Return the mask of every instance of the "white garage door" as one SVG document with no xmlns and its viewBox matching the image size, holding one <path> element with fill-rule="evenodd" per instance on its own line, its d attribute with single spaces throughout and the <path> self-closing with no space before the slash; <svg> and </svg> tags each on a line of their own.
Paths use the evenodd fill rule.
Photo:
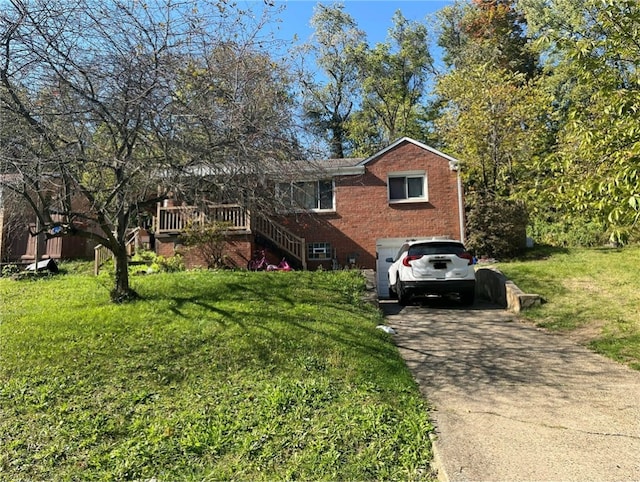
<svg viewBox="0 0 640 482">
<path fill-rule="evenodd" d="M 377 240 L 376 245 L 376 255 L 377 259 L 376 266 L 376 276 L 378 297 L 382 299 L 389 298 L 388 279 L 388 275 L 387 274 L 390 263 L 385 260 L 388 258 L 394 258 L 402 245 L 406 240 L 406 238 L 382 238 Z"/>
</svg>

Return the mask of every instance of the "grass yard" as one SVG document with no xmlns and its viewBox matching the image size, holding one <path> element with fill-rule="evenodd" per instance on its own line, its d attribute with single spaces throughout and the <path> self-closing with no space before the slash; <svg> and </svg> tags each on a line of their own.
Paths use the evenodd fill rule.
<svg viewBox="0 0 640 482">
<path fill-rule="evenodd" d="M 539 308 L 527 311 L 523 314 L 540 326 L 562 332 L 602 354 L 640 370 L 640 271 L 637 266 L 640 255 L 640 245 L 618 249 L 609 248 L 591 249 L 534 249 L 527 260 L 500 264 L 496 266 L 524 291 L 541 295 L 546 302 Z"/>
<path fill-rule="evenodd" d="M 359 300 L 365 281 L 355 272 L 188 272 L 134 277 L 131 283 L 143 299 L 123 306 L 109 303 L 109 276 L 97 277 L 71 272 L 36 281 L 0 279 L 0 480 L 155 480 L 159 481 L 254 480 L 404 480 L 431 479 L 430 425 L 425 404 L 389 336 L 374 327 L 383 321 L 377 310 Z"/>
</svg>

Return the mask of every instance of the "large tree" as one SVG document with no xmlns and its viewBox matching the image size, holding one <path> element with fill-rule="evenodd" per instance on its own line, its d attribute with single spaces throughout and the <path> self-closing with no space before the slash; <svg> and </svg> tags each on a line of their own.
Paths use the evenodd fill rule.
<svg viewBox="0 0 640 482">
<path fill-rule="evenodd" d="M 129 285 L 126 245 L 128 231 L 144 211 L 169 195 L 201 188 L 202 175 L 227 176 L 218 186 L 252 190 L 241 180 L 264 171 L 259 165 L 267 163 L 272 170 L 285 159 L 294 139 L 287 129 L 291 126 L 286 77 L 265 52 L 264 39 L 257 36 L 263 23 L 247 25 L 242 15 L 222 1 L 122 0 L 97 1 L 1 0 L 0 8 L 0 112 L 4 119 L 15 119 L 15 129 L 10 141 L 0 144 L 0 171 L 5 187 L 19 194 L 30 205 L 38 219 L 40 232 L 50 236 L 76 235 L 89 238 L 109 248 L 115 256 L 115 285 L 111 299 L 124 301 L 135 295 Z"/>
<path fill-rule="evenodd" d="M 358 103 L 360 88 L 357 75 L 357 68 L 354 56 L 357 46 L 365 42 L 365 33 L 357 28 L 356 22 L 344 9 L 344 4 L 340 3 L 325 5 L 319 3 L 316 7 L 310 23 L 314 30 L 312 38 L 302 46 L 301 51 L 304 59 L 313 58 L 319 71 L 303 66 L 300 78 L 302 86 L 304 116 L 312 131 L 323 137 L 327 136 L 330 149 L 330 155 L 335 158 L 345 157 L 348 139 L 347 122 Z"/>
<path fill-rule="evenodd" d="M 453 5 L 446 7 L 437 13 L 440 29 L 438 45 L 443 48 L 443 59 L 449 67 L 460 68 L 481 64 L 525 74 L 531 79 L 536 73 L 538 68 L 537 56 L 531 48 L 527 37 L 525 16 L 516 7 L 516 0 L 473 0 L 469 2 L 456 1 Z"/>
<path fill-rule="evenodd" d="M 527 218 L 520 199 L 531 201 L 530 190 L 539 181 L 533 168 L 545 153 L 549 142 L 548 130 L 550 123 L 550 98 L 539 85 L 537 57 L 526 35 L 526 25 L 513 0 L 473 0 L 469 2 L 457 2 L 438 13 L 441 22 L 439 44 L 444 50 L 444 60 L 450 70 L 439 78 L 436 89 L 436 99 L 441 115 L 436 122 L 437 130 L 447 149 L 463 160 L 461 164 L 469 209 L 470 244 L 485 251 L 510 255 L 523 245 L 524 239 L 508 239 L 508 243 L 498 249 L 498 241 L 509 237 L 510 227 Z M 514 209 L 501 210 L 504 205 Z M 504 219 L 512 215 L 515 219 Z"/>
<path fill-rule="evenodd" d="M 634 0 L 587 0 L 583 2 L 564 0 L 539 1 L 521 0 L 521 4 L 530 20 L 531 28 L 545 54 L 549 85 L 554 87 L 559 118 L 557 149 L 546 160 L 547 167 L 554 175 L 547 179 L 547 192 L 552 194 L 556 204 L 575 213 L 587 213 L 591 219 L 606 223 L 609 233 L 614 240 L 621 241 L 639 237 L 638 222 L 640 218 L 640 102 L 640 36 L 640 5 Z"/>
<path fill-rule="evenodd" d="M 442 115 L 437 123 L 439 132 L 447 147 L 464 159 L 464 167 L 467 189 L 504 198 L 511 197 L 526 188 L 525 180 L 531 176 L 532 161 L 540 157 L 546 148 L 548 140 L 546 133 L 550 125 L 550 100 L 534 74 L 538 71 L 534 52 L 526 38 L 523 16 L 517 11 L 513 0 L 474 0 L 468 3 L 457 2 L 438 13 L 441 21 L 439 45 L 444 48 L 444 58 L 451 70 L 438 79 L 436 94 Z"/>
<path fill-rule="evenodd" d="M 546 128 L 550 103 L 548 97 L 532 82 L 527 82 L 524 74 L 494 69 L 487 66 L 479 66 L 454 71 L 441 79 L 437 87 L 437 94 L 443 99 L 441 116 L 436 122 L 440 134 L 447 147 L 463 160 L 463 173 L 467 192 L 472 192 L 505 198 L 512 197 L 525 187 L 532 174 L 531 165 L 544 151 L 546 144 Z"/>
<path fill-rule="evenodd" d="M 524 247 L 528 213 L 533 205 L 524 205 L 523 200 L 530 201 L 529 191 L 537 182 L 536 172 L 531 168 L 545 151 L 547 137 L 546 126 L 550 102 L 533 81 L 527 81 L 524 74 L 483 66 L 475 66 L 457 70 L 442 78 L 438 84 L 437 91 L 442 100 L 441 117 L 435 122 L 448 151 L 460 158 L 468 209 L 467 223 L 468 233 L 467 241 L 471 249 L 495 256 L 511 256 Z"/>
<path fill-rule="evenodd" d="M 399 9 L 393 17 L 387 40 L 370 49 L 367 45 L 361 44 L 356 55 L 360 81 L 363 92 L 362 101 L 357 113 L 350 120 L 348 126 L 355 154 L 367 156 L 403 135 L 423 138 L 426 128 L 423 122 L 425 115 L 422 102 L 427 92 L 429 81 L 434 74 L 433 59 L 430 53 L 428 30 L 424 22 L 406 20 Z"/>
</svg>

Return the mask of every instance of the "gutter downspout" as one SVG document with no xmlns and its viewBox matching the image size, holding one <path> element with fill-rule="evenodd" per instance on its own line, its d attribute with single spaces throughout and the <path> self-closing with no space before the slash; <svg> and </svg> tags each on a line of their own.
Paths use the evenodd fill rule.
<svg viewBox="0 0 640 482">
<path fill-rule="evenodd" d="M 449 162 L 450 170 L 456 172 L 456 179 L 458 195 L 459 222 L 460 237 L 459 238 L 462 243 L 465 243 L 465 231 L 464 212 L 463 191 L 461 178 L 460 173 L 460 168 L 459 161 L 453 160 Z"/>
<path fill-rule="evenodd" d="M 459 170 L 456 172 L 457 178 L 458 197 L 459 211 L 460 239 L 462 243 L 466 243 L 465 237 L 465 233 L 464 210 L 464 206 L 462 188 L 462 183 L 460 174 Z"/>
</svg>

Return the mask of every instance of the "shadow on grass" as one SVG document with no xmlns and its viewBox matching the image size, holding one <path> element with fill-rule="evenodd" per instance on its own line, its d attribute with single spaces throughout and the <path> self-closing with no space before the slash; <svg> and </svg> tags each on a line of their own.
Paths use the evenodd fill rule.
<svg viewBox="0 0 640 482">
<path fill-rule="evenodd" d="M 151 301 L 168 300 L 181 304 L 188 300 L 193 302 L 199 300 L 202 305 L 207 305 L 202 300 L 206 300 L 212 303 L 223 301 L 228 302 L 240 301 L 244 300 L 251 301 L 259 300 L 266 301 L 283 302 L 289 305 L 295 304 L 295 300 L 283 292 L 283 288 L 291 287 L 289 283 L 278 283 L 275 278 L 267 287 L 260 284 L 249 281 L 242 283 L 235 281 L 230 281 L 223 284 L 206 288 L 201 286 L 186 288 L 183 290 L 192 293 L 190 296 L 183 296 L 179 294 L 169 295 L 163 292 L 154 292 L 141 294 L 141 300 Z M 178 284 L 175 288 L 177 293 L 181 288 Z"/>
<path fill-rule="evenodd" d="M 640 333 L 636 333 L 617 337 L 613 335 L 607 336 L 590 342 L 588 346 L 596 352 L 613 359 L 619 362 L 624 363 L 636 370 L 640 371 L 640 342 Z"/>
<path fill-rule="evenodd" d="M 237 337 L 228 349 L 237 351 L 240 358 L 260 366 L 282 367 L 285 372 L 292 361 L 285 358 L 314 350 L 333 350 L 330 345 L 339 346 L 339 350 L 352 356 L 360 355 L 376 359 L 385 364 L 394 357 L 394 348 L 385 334 L 375 329 L 376 324 L 362 308 L 348 301 L 348 295 L 340 296 L 326 286 L 330 281 L 304 276 L 294 282 L 284 273 L 265 273 L 263 277 L 253 275 L 246 278 L 236 275 L 222 281 L 212 278 L 210 284 L 198 283 L 187 286 L 179 282 L 159 290 L 146 288 L 141 291 L 141 302 L 165 302 L 169 312 L 183 320 L 205 321 L 220 328 L 205 331 L 199 336 L 172 347 L 166 358 L 153 360 L 153 365 L 188 364 L 187 358 L 195 352 L 219 345 L 223 337 Z M 199 307 L 196 315 L 189 305 Z M 370 336 L 364 335 L 363 330 L 371 330 Z M 290 347 L 290 354 L 286 353 L 286 347 Z"/>
<path fill-rule="evenodd" d="M 534 247 L 526 249 L 522 254 L 513 259 L 513 261 L 531 261 L 548 259 L 554 255 L 563 254 L 568 254 L 570 251 L 570 249 L 566 247 L 562 247 L 545 245 L 538 245 Z"/>
</svg>

